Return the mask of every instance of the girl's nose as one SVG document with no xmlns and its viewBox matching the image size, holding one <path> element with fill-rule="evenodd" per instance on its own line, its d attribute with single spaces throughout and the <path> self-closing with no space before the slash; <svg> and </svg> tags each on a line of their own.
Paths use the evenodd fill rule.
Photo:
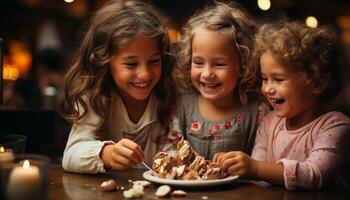
<svg viewBox="0 0 350 200">
<path fill-rule="evenodd" d="M 150 71 L 147 65 L 148 64 L 144 64 L 141 66 L 140 67 L 138 71 L 138 77 L 142 79 L 148 79 L 150 76 Z"/>
<path fill-rule="evenodd" d="M 267 83 L 268 84 L 264 84 L 262 88 L 263 91 L 261 91 L 267 94 L 273 94 L 275 91 L 275 89 L 271 84 Z"/>
<path fill-rule="evenodd" d="M 203 68 L 202 77 L 205 78 L 212 78 L 216 75 L 213 73 L 213 71 L 210 66 L 206 65 L 208 66 L 206 66 Z"/>
</svg>

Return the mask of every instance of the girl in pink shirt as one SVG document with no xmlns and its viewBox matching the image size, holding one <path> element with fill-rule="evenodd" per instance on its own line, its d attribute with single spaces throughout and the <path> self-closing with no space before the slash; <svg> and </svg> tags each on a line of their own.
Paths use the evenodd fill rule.
<svg viewBox="0 0 350 200">
<path fill-rule="evenodd" d="M 262 79 L 262 92 L 273 107 L 274 111 L 266 115 L 258 130 L 251 158 L 243 152 L 234 151 L 225 153 L 219 153 L 214 156 L 214 160 L 220 163 L 230 174 L 248 178 L 266 181 L 278 185 L 283 185 L 290 190 L 299 188 L 314 189 L 322 187 L 331 180 L 336 178 L 349 162 L 344 154 L 347 150 L 349 141 L 350 119 L 342 113 L 328 110 L 327 106 L 330 101 L 339 91 L 342 85 L 341 76 L 345 74 L 346 62 L 343 62 L 341 49 L 337 42 L 335 34 L 329 29 L 324 27 L 318 28 L 310 28 L 301 23 L 295 22 L 285 22 L 277 24 L 266 24 L 261 27 L 256 35 L 254 53 L 260 60 L 260 71 Z"/>
</svg>

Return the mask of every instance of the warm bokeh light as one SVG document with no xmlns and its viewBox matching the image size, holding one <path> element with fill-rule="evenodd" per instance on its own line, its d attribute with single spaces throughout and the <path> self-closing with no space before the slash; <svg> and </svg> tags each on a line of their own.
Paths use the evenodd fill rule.
<svg viewBox="0 0 350 200">
<path fill-rule="evenodd" d="M 9 80 L 14 81 L 18 79 L 19 75 L 19 70 L 16 68 L 9 65 L 4 65 L 3 70 L 3 79 L 5 80 Z"/>
<path fill-rule="evenodd" d="M 71 3 L 75 1 L 74 0 L 63 0 L 67 3 Z"/>
<path fill-rule="evenodd" d="M 338 16 L 337 19 L 337 25 L 342 29 L 350 29 L 350 15 L 341 15 L 343 16 Z"/>
<path fill-rule="evenodd" d="M 6 152 L 5 151 L 5 150 L 3 146 L 0 146 L 0 153 Z"/>
<path fill-rule="evenodd" d="M 13 55 L 13 64 L 21 71 L 23 75 L 29 73 L 29 70 L 31 66 L 32 60 L 31 54 L 28 52 L 23 51 L 21 52 L 17 52 L 17 53 Z"/>
<path fill-rule="evenodd" d="M 307 17 L 305 22 L 308 27 L 315 28 L 318 26 L 318 22 L 317 18 L 313 16 L 308 16 L 310 17 Z"/>
<path fill-rule="evenodd" d="M 176 29 L 169 28 L 167 29 L 168 33 L 168 34 L 170 38 L 171 43 L 176 43 L 178 41 L 179 33 Z"/>
<path fill-rule="evenodd" d="M 258 0 L 257 3 L 259 8 L 262 10 L 266 11 L 270 9 L 271 5 L 271 1 L 269 0 Z"/>
<path fill-rule="evenodd" d="M 66 14 L 75 18 L 82 18 L 88 15 L 89 11 L 89 5 L 88 1 L 83 1 L 79 0 L 81 1 L 74 1 L 74 3 L 71 3 L 67 4 L 65 12 Z"/>
<path fill-rule="evenodd" d="M 350 45 L 350 15 L 342 15 L 337 18 L 337 24 L 340 30 L 341 39 L 345 44 Z"/>
<path fill-rule="evenodd" d="M 14 40 L 13 40 L 9 42 L 9 53 L 8 55 L 4 55 L 4 65 L 8 64 L 12 67 L 17 68 L 20 77 L 28 77 L 32 66 L 32 55 L 27 44 L 25 42 Z"/>
</svg>

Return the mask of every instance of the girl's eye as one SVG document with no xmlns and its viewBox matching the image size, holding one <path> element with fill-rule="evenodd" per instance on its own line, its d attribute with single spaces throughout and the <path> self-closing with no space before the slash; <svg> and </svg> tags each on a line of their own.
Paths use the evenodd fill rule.
<svg viewBox="0 0 350 200">
<path fill-rule="evenodd" d="M 224 63 L 216 63 L 215 65 L 218 67 L 225 67 L 227 65 Z"/>
<path fill-rule="evenodd" d="M 274 79 L 277 81 L 275 82 L 283 82 L 284 80 L 285 79 L 278 78 Z"/>
<path fill-rule="evenodd" d="M 129 63 L 124 63 L 125 66 L 129 68 L 133 68 L 137 66 L 137 62 L 127 62 Z"/>
<path fill-rule="evenodd" d="M 151 64 L 156 64 L 160 63 L 160 59 L 153 59 L 148 62 Z"/>
<path fill-rule="evenodd" d="M 203 63 L 199 61 L 192 61 L 192 64 L 198 65 L 202 65 Z"/>
</svg>

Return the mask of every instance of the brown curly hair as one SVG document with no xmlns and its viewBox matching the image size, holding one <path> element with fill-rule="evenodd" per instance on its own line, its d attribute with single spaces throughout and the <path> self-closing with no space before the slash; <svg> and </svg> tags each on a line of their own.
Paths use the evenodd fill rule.
<svg viewBox="0 0 350 200">
<path fill-rule="evenodd" d="M 261 55 L 265 52 L 270 52 L 276 60 L 280 62 L 285 66 L 296 71 L 305 84 L 316 87 L 320 86 L 324 88 L 324 90 L 320 97 L 322 101 L 329 100 L 338 94 L 343 85 L 343 80 L 342 75 L 347 74 L 348 64 L 340 43 L 337 39 L 335 31 L 328 27 L 311 28 L 300 22 L 289 22 L 284 19 L 278 22 L 265 24 L 260 27 L 255 38 L 255 44 L 253 53 L 255 62 L 258 65 Z"/>
<path fill-rule="evenodd" d="M 154 88 L 154 92 L 159 101 L 157 113 L 160 124 L 165 125 L 169 122 L 171 113 L 174 108 L 175 101 L 173 97 L 174 93 L 175 83 L 171 76 L 174 65 L 174 56 L 170 49 L 170 42 L 167 34 L 165 22 L 161 14 L 148 4 L 141 1 L 133 0 L 113 0 L 108 2 L 94 14 L 88 25 L 75 61 L 67 73 L 65 79 L 65 95 L 60 107 L 62 115 L 73 124 L 85 116 L 88 110 L 88 103 L 95 113 L 103 119 L 107 118 L 110 113 L 109 106 L 112 92 L 117 90 L 115 84 L 110 74 L 109 68 L 113 55 L 115 55 L 121 47 L 129 43 L 133 38 L 139 34 L 145 34 L 157 41 L 161 53 L 162 69 L 161 78 Z M 80 105 L 84 110 L 79 110 Z"/>
<path fill-rule="evenodd" d="M 250 17 L 243 7 L 236 3 L 232 2 L 228 3 L 220 2 L 215 2 L 214 5 L 209 6 L 202 11 L 192 16 L 182 30 L 180 35 L 179 44 L 179 50 L 177 56 L 177 62 L 175 72 L 175 76 L 180 90 L 185 91 L 195 91 L 194 87 L 192 84 L 190 75 L 192 50 L 192 40 L 198 27 L 203 27 L 212 31 L 219 31 L 232 37 L 234 44 L 237 48 L 240 61 L 238 92 L 240 97 L 241 103 L 246 104 L 250 97 L 256 96 L 257 80 L 255 76 L 255 67 L 249 67 L 251 64 L 251 53 L 253 46 L 253 40 L 256 29 L 255 22 Z"/>
</svg>

